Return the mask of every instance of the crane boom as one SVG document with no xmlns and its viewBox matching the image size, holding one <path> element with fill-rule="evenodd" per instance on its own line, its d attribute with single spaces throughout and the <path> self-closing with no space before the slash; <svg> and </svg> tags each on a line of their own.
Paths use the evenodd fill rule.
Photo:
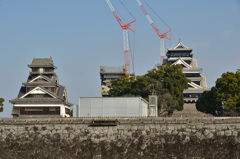
<svg viewBox="0 0 240 159">
<path fill-rule="evenodd" d="M 135 33 L 135 30 L 131 28 L 130 27 L 132 23 L 136 22 L 136 20 L 130 22 L 126 24 L 124 23 L 123 22 L 119 17 L 116 12 L 110 0 L 106 0 L 107 3 L 114 16 L 120 25 L 123 30 L 123 36 L 124 52 L 125 68 L 125 74 L 128 75 L 128 76 L 130 80 L 130 71 L 129 54 L 129 44 L 128 29 Z"/>
<path fill-rule="evenodd" d="M 153 21 L 149 15 L 146 10 L 143 6 L 140 0 L 136 0 L 141 9 L 146 17 L 150 24 L 156 32 L 160 38 L 160 57 L 161 55 L 160 60 L 160 64 L 164 63 L 163 62 L 165 51 L 165 41 L 164 39 L 166 38 L 170 40 L 172 39 L 168 37 L 167 34 L 168 33 L 172 30 L 171 29 L 166 32 L 162 34 L 159 30 L 155 25 Z"/>
<path fill-rule="evenodd" d="M 123 29 L 123 36 L 124 50 L 124 54 L 125 68 L 125 74 L 127 74 L 130 80 L 130 69 L 129 54 L 129 42 L 128 31 L 127 29 Z"/>
</svg>

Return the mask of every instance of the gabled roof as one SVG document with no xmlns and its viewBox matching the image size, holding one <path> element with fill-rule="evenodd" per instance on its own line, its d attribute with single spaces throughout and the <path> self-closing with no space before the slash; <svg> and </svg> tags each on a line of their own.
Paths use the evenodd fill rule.
<svg viewBox="0 0 240 159">
<path fill-rule="evenodd" d="M 59 99 L 53 98 L 45 98 L 44 100 L 40 98 L 25 98 L 21 99 L 17 98 L 9 101 L 13 104 L 46 104 L 44 105 L 49 104 L 65 104 L 69 106 L 72 106 L 72 104 L 67 102 L 65 102 Z"/>
<path fill-rule="evenodd" d="M 193 82 L 191 82 L 187 84 L 191 86 L 194 88 L 198 89 L 202 89 L 204 88 L 198 85 Z"/>
<path fill-rule="evenodd" d="M 38 79 L 42 78 L 43 79 L 44 79 L 49 82 L 53 83 L 54 82 L 47 77 L 43 75 L 40 75 L 36 77 L 27 83 L 32 83 Z"/>
<path fill-rule="evenodd" d="M 47 94 L 53 97 L 54 98 L 59 98 L 59 97 L 55 95 L 55 94 L 40 86 L 35 87 L 33 90 L 32 90 L 20 97 L 21 100 L 23 98 L 30 94 Z"/>
<path fill-rule="evenodd" d="M 31 87 L 35 87 L 35 88 L 27 93 L 26 92 L 26 87 L 22 87 L 19 93 L 18 98 L 22 99 L 23 98 L 30 94 L 48 94 L 54 98 L 57 98 L 64 101 L 67 101 L 67 96 L 66 89 L 65 87 L 61 85 L 57 85 L 57 86 L 55 85 L 54 87 L 58 88 L 54 90 L 56 91 L 54 92 L 53 92 L 45 88 L 46 87 L 53 86 L 53 85 L 50 84 L 52 83 L 48 83 L 43 85 L 36 84 L 36 86 L 34 83 L 30 84 L 32 83 L 27 83 L 26 86 L 29 87 L 29 86 Z M 41 90 L 38 90 L 36 91 L 37 88 L 41 88 Z"/>
<path fill-rule="evenodd" d="M 35 56 L 32 62 L 32 64 L 28 65 L 30 68 L 35 67 L 51 67 L 56 69 L 58 68 L 54 66 L 53 62 L 52 57 L 48 58 L 35 58 Z"/>
<path fill-rule="evenodd" d="M 190 65 L 180 58 L 171 65 L 174 65 L 178 64 L 182 65 L 187 68 L 192 68 L 192 66 Z"/>
<path fill-rule="evenodd" d="M 33 75 L 30 74 L 27 80 L 27 82 L 29 82 L 38 77 L 40 76 L 43 77 L 50 79 L 51 81 L 58 84 L 59 82 L 58 83 L 58 78 L 56 74 L 51 75 L 51 78 L 48 77 L 42 74 L 39 74 L 37 77 L 33 78 L 32 79 Z M 36 76 L 36 75 L 35 74 L 35 76 Z M 56 81 L 57 81 L 57 82 L 56 83 Z"/>
<path fill-rule="evenodd" d="M 9 101 L 12 103 L 30 104 L 32 103 L 39 104 L 44 103 L 48 104 L 59 103 L 57 104 L 63 103 L 70 106 L 74 105 L 70 103 L 67 100 L 65 88 L 66 87 L 60 86 L 60 90 L 57 95 L 44 88 L 40 86 L 37 86 L 37 87 L 30 91 L 24 94 L 23 94 L 17 98 Z M 47 94 L 53 98 L 44 98 L 44 100 L 41 98 L 24 98 L 30 94 Z M 65 100 L 64 98 L 65 95 Z M 24 86 L 23 88 L 25 88 Z"/>
<path fill-rule="evenodd" d="M 59 85 L 58 83 L 58 79 L 57 82 L 55 82 L 57 78 L 55 77 L 51 78 L 51 79 L 46 76 L 45 76 L 41 74 L 41 75 L 38 76 L 33 79 L 29 79 L 27 82 L 23 83 L 23 85 L 28 86 L 39 86 L 37 85 L 46 86 L 55 86 Z M 36 81 L 39 79 L 43 79 L 47 82 L 40 82 Z"/>
<path fill-rule="evenodd" d="M 56 87 L 59 85 L 55 83 L 53 83 L 47 82 L 49 83 L 45 82 L 47 83 L 33 82 L 35 83 L 22 83 L 24 86 L 29 87 L 34 87 L 38 86 L 47 87 Z"/>
<path fill-rule="evenodd" d="M 180 39 L 179 38 L 179 43 L 174 47 L 168 50 L 193 50 L 189 48 L 182 44 Z"/>
</svg>

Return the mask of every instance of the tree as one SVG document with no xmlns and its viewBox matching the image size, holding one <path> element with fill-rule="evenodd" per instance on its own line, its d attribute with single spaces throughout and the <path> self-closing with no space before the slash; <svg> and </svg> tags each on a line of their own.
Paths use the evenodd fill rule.
<svg viewBox="0 0 240 159">
<path fill-rule="evenodd" d="M 158 95 L 158 104 L 159 110 L 164 109 L 168 111 L 168 115 L 172 113 L 174 109 L 182 110 L 184 102 L 183 101 L 183 90 L 188 88 L 188 80 L 182 72 L 182 65 L 171 65 L 173 66 L 168 65 L 161 66 L 159 65 L 152 69 L 148 71 L 148 73 L 142 76 L 131 77 L 130 83 L 127 77 L 121 77 L 113 81 L 109 92 L 110 96 L 140 96 L 147 100 L 149 95 Z"/>
<path fill-rule="evenodd" d="M 124 76 L 117 78 L 118 79 L 112 81 L 111 89 L 110 89 L 109 93 L 110 95 L 115 97 L 116 96 L 122 96 L 127 94 L 131 94 L 132 83 L 134 82 L 134 78 L 136 77 L 131 77 L 130 82 L 127 75 L 125 76 Z"/>
<path fill-rule="evenodd" d="M 113 81 L 112 82 L 111 88 L 109 92 L 110 96 L 140 96 L 144 98 L 146 98 L 151 94 L 156 94 L 162 87 L 160 82 L 154 79 L 150 79 L 145 77 L 145 76 L 136 76 L 131 77 L 130 83 L 127 77 L 122 76 Z"/>
<path fill-rule="evenodd" d="M 73 117 L 73 109 L 71 110 L 69 115 L 71 116 L 69 117 Z"/>
<path fill-rule="evenodd" d="M 6 101 L 2 98 L 0 98 L 0 112 L 3 112 L 3 102 Z"/>
<path fill-rule="evenodd" d="M 172 98 L 174 97 L 168 93 L 165 93 L 161 95 L 158 98 L 158 102 L 160 106 L 161 111 L 159 111 L 159 115 L 164 114 L 166 111 L 168 114 L 168 116 L 171 116 L 173 112 L 176 108 L 178 104 L 178 102 Z"/>
<path fill-rule="evenodd" d="M 188 80 L 183 72 L 182 73 L 183 67 L 180 65 L 172 65 L 166 64 L 163 66 L 164 65 L 159 65 L 155 68 L 149 71 L 148 72 L 145 76 L 149 78 L 152 78 L 161 82 L 163 90 L 160 94 L 163 95 L 164 93 L 168 93 L 173 96 L 173 99 L 170 100 L 175 100 L 177 101 L 177 105 L 175 107 L 178 111 L 183 110 L 184 100 L 183 91 L 188 88 L 188 82 L 190 82 L 190 80 Z M 169 98 L 168 98 L 169 100 L 171 99 Z"/>
<path fill-rule="evenodd" d="M 150 89 L 149 84 L 149 79 L 144 76 L 136 76 L 134 81 L 133 82 L 131 86 L 131 94 L 133 94 L 135 96 L 140 96 L 146 99 L 147 101 L 146 97 L 147 98 L 150 93 L 151 95 L 153 90 Z"/>
<path fill-rule="evenodd" d="M 211 91 L 204 91 L 200 98 L 198 100 L 196 104 L 196 108 L 200 111 L 206 113 L 212 114 L 214 115 L 218 115 L 221 111 L 222 113 L 222 108 L 219 104 L 218 106 L 217 103 L 215 99 L 216 99 L 216 88 L 214 87 L 212 87 Z"/>
<path fill-rule="evenodd" d="M 216 82 L 216 90 L 217 88 L 216 95 L 216 99 L 217 103 L 223 106 L 225 111 L 226 109 L 227 111 L 231 110 L 235 110 L 239 112 L 240 112 L 240 73 L 238 70 L 235 74 L 232 72 L 223 73 L 222 76 L 222 78 L 218 78 Z"/>
<path fill-rule="evenodd" d="M 211 90 L 210 92 L 204 92 L 200 98 L 199 99 L 196 105 L 198 110 L 201 111 L 215 115 L 233 115 L 240 114 L 240 70 L 236 70 L 238 71 L 235 73 L 231 72 L 223 73 L 221 77 L 217 79 L 216 84 Z"/>
<path fill-rule="evenodd" d="M 190 82 L 190 80 L 188 80 L 183 72 L 182 73 L 183 67 L 180 65 L 174 65 L 170 66 L 168 65 L 164 67 L 164 72 L 163 87 L 166 89 L 167 93 L 171 94 L 173 97 L 173 99 L 178 101 L 178 105 L 176 107 L 177 110 L 179 111 L 183 110 L 184 100 L 183 91 L 188 88 L 188 82 Z"/>
</svg>

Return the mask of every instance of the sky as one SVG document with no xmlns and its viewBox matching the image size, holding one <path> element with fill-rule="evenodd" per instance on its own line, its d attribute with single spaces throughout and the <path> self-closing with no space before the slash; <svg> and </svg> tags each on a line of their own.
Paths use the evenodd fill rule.
<svg viewBox="0 0 240 159">
<path fill-rule="evenodd" d="M 23 82 L 26 82 L 30 71 L 27 64 L 31 64 L 34 57 L 39 58 L 49 58 L 52 56 L 54 63 L 58 68 L 56 72 L 59 78 L 59 83 L 66 87 L 69 103 L 78 104 L 78 97 L 101 97 L 100 74 L 100 65 L 109 66 L 124 66 L 123 41 L 123 37 L 121 28 L 112 14 L 105 0 L 10 0 L 0 0 L 0 68 L 1 72 L 0 79 L 0 97 L 5 98 L 4 107 L 4 112 L 0 113 L 0 117 L 11 117 L 12 104 L 8 101 L 16 98 Z M 160 21 L 158 17 L 162 18 L 172 30 L 172 41 L 166 40 L 166 48 L 174 47 L 180 39 L 183 44 L 189 48 L 193 48 L 194 56 L 198 61 L 198 66 L 203 69 L 202 75 L 206 75 L 208 87 L 214 87 L 216 79 L 221 77 L 222 73 L 229 72 L 236 72 L 240 67 L 240 0 L 203 0 L 199 1 L 181 0 L 145 0 L 151 8 L 147 7 L 146 3 L 142 2 L 151 17 L 160 31 L 164 32 L 169 29 Z M 142 75 L 159 63 L 160 63 L 160 39 L 148 22 L 135 0 L 112 0 L 113 5 L 124 23 L 128 23 L 136 18 L 136 33 L 129 32 L 131 51 L 134 52 L 134 71 L 136 75 Z M 133 67 L 131 62 L 131 72 L 133 72 Z"/>
</svg>

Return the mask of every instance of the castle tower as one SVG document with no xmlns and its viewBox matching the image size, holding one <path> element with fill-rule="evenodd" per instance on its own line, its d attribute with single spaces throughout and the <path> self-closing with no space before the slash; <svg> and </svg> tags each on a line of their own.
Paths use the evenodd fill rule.
<svg viewBox="0 0 240 159">
<path fill-rule="evenodd" d="M 180 40 L 179 39 L 179 43 L 174 47 L 170 49 L 168 49 L 167 56 L 167 62 L 171 63 L 172 65 L 179 64 L 183 66 L 183 72 L 186 76 L 186 77 L 192 81 L 189 83 L 188 84 L 189 88 L 185 90 L 184 89 L 183 95 L 184 93 L 184 101 L 187 103 L 195 103 L 204 91 L 209 90 L 211 89 L 207 88 L 206 76 L 205 75 L 201 75 L 202 69 L 203 68 L 198 68 L 197 61 L 198 60 L 193 58 L 193 53 L 192 49 L 188 48 L 182 44 Z"/>
<path fill-rule="evenodd" d="M 27 66 L 33 70 L 29 74 L 27 81 L 23 85 L 20 90 L 17 98 L 9 101 L 13 104 L 12 117 L 70 117 L 70 106 L 73 105 L 67 101 L 67 95 L 65 87 L 59 84 L 58 78 L 54 70 L 58 68 L 54 66 L 52 58 L 34 58 L 31 64 Z"/>
</svg>

